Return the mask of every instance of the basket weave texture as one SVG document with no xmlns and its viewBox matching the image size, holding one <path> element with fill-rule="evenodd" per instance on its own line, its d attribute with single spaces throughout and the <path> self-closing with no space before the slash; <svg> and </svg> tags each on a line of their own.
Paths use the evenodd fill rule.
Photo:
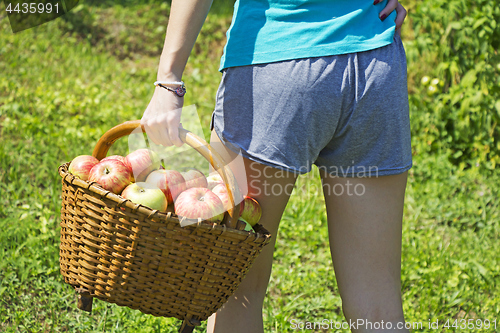
<svg viewBox="0 0 500 333">
<path fill-rule="evenodd" d="M 60 166 L 58 170 L 62 180 L 62 196 L 60 250 L 60 270 L 66 282 L 78 290 L 84 290 L 92 296 L 107 302 L 129 307 L 154 316 L 174 317 L 183 320 L 194 317 L 204 320 L 219 309 L 234 292 L 257 256 L 265 245 L 269 243 L 271 234 L 259 224 L 255 226 L 256 233 L 227 228 L 223 225 L 211 225 L 200 220 L 193 224 L 181 228 L 179 219 L 175 214 L 158 212 L 132 202 L 103 189 L 97 184 L 82 180 L 68 173 L 69 162 Z"/>
</svg>

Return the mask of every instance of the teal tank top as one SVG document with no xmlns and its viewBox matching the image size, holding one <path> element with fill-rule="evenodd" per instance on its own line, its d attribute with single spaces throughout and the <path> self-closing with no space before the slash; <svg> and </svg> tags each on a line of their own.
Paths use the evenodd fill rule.
<svg viewBox="0 0 500 333">
<path fill-rule="evenodd" d="M 383 1 L 377 5 L 373 5 L 373 0 L 236 0 L 234 7 L 233 19 L 230 27 L 227 32 L 227 39 L 220 65 L 220 70 L 229 67 L 266 63 L 294 59 L 325 56 L 359 52 L 373 49 L 390 44 L 394 39 L 396 11 L 393 11 L 383 22 L 379 18 L 379 13 L 387 5 L 387 0 Z"/>
</svg>

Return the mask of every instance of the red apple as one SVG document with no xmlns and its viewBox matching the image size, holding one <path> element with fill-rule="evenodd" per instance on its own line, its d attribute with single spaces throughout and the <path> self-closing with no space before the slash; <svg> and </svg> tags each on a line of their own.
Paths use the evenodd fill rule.
<svg viewBox="0 0 500 333">
<path fill-rule="evenodd" d="M 169 204 L 173 203 L 176 199 L 178 195 L 186 189 L 185 181 L 181 173 L 175 170 L 170 170 L 160 169 L 151 172 L 148 176 L 145 182 L 152 184 L 156 186 L 162 190 Z"/>
<path fill-rule="evenodd" d="M 212 190 L 212 192 L 216 194 L 222 202 L 223 203 L 224 211 L 228 211 L 231 207 L 231 203 L 229 195 L 226 186 L 223 184 L 217 184 Z"/>
<path fill-rule="evenodd" d="M 167 200 L 163 192 L 157 187 L 151 184 L 143 182 L 133 183 L 129 185 L 122 191 L 121 196 L 126 199 L 128 199 L 137 204 L 141 204 L 150 208 L 158 211 L 165 212 L 167 208 Z"/>
<path fill-rule="evenodd" d="M 240 206 L 240 215 L 242 219 L 249 223 L 252 227 L 259 222 L 262 215 L 262 210 L 259 203 L 255 199 L 248 196 L 245 196 Z"/>
<path fill-rule="evenodd" d="M 185 180 L 186 188 L 201 187 L 206 187 L 208 186 L 206 177 L 205 176 L 202 172 L 196 169 L 189 169 L 189 170 L 181 172 L 181 173 Z"/>
<path fill-rule="evenodd" d="M 88 155 L 81 155 L 74 158 L 69 165 L 68 172 L 83 180 L 88 180 L 89 175 L 90 171 L 95 165 L 99 163 L 99 160 L 92 156 Z"/>
<path fill-rule="evenodd" d="M 175 211 L 177 215 L 189 218 L 201 218 L 209 222 L 215 222 L 223 220 L 223 212 L 224 210 L 223 205 L 219 197 L 207 188 L 190 188 L 181 193 L 177 198 L 174 205 L 175 207 Z"/>
<path fill-rule="evenodd" d="M 111 160 L 115 159 L 121 161 L 123 163 L 125 163 L 125 157 L 124 157 L 120 155 L 112 155 L 107 157 L 106 157 L 101 160 L 101 162 L 109 160 Z"/>
<path fill-rule="evenodd" d="M 211 189 L 212 190 L 216 185 L 220 184 L 224 184 L 224 182 L 221 176 L 217 173 L 211 173 L 207 178 L 207 188 Z"/>
<path fill-rule="evenodd" d="M 135 180 L 135 182 L 143 182 L 152 171 L 159 169 L 161 165 L 160 160 L 158 156 L 154 151 L 147 149 L 139 149 L 125 156 L 125 165 L 131 169 Z"/>
<path fill-rule="evenodd" d="M 88 180 L 91 181 L 96 182 L 103 187 L 103 188 L 116 194 L 120 194 L 122 190 L 132 182 L 132 175 L 130 169 L 123 163 L 118 160 L 107 160 L 109 161 L 100 162 L 93 167 L 90 171 L 89 178 Z"/>
</svg>

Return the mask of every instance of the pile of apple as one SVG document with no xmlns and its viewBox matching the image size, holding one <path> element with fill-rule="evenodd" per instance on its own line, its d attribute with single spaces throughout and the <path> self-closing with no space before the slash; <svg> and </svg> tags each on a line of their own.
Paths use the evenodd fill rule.
<svg viewBox="0 0 500 333">
<path fill-rule="evenodd" d="M 97 183 L 103 188 L 135 203 L 163 212 L 169 211 L 187 218 L 200 218 L 209 223 L 221 223 L 225 212 L 230 208 L 230 198 L 226 187 L 220 175 L 215 173 L 207 177 L 200 171 L 195 169 L 188 169 L 181 172 L 174 170 L 167 170 L 162 167 L 158 155 L 149 149 L 139 149 L 125 156 L 115 155 L 104 158 L 100 161 L 92 156 L 82 154 L 71 161 L 68 172 L 83 180 Z M 245 223 L 245 230 L 253 232 L 253 226 L 259 222 L 262 213 L 260 205 L 255 199 L 245 195 L 240 207 L 240 220 Z"/>
</svg>

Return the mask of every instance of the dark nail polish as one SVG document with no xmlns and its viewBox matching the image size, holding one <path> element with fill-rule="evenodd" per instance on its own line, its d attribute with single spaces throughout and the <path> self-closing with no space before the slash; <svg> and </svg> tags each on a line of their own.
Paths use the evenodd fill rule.
<svg viewBox="0 0 500 333">
<path fill-rule="evenodd" d="M 386 16 L 387 18 L 387 14 L 384 14 L 380 16 L 380 18 L 382 21 L 385 20 Z"/>
<path fill-rule="evenodd" d="M 374 0 L 373 4 L 375 5 L 379 3 L 381 1 L 379 0 Z"/>
</svg>

